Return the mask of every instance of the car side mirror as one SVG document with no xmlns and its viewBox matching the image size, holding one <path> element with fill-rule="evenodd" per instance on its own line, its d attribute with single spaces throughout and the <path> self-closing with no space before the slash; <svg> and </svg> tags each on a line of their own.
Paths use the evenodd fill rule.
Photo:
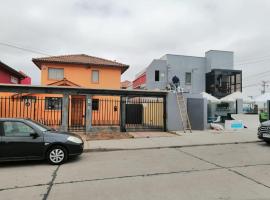
<svg viewBox="0 0 270 200">
<path fill-rule="evenodd" d="M 34 139 L 40 136 L 36 133 L 30 133 L 30 136 Z"/>
</svg>

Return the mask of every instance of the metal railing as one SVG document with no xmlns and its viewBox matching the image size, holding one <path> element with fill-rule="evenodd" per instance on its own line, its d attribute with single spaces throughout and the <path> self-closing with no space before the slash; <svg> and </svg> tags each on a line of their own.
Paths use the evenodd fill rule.
<svg viewBox="0 0 270 200">
<path fill-rule="evenodd" d="M 38 121 L 39 122 L 46 125 L 57 128 L 61 125 L 62 102 L 62 98 L 57 98 L 57 101 L 53 100 L 49 98 L 40 98 L 33 96 L 25 96 L 21 97 L 0 97 L 0 117 L 3 118 L 26 118 Z"/>
<path fill-rule="evenodd" d="M 92 99 L 92 117 L 91 115 L 92 126 L 121 126 L 121 116 L 124 112 L 125 120 L 125 128 L 131 130 L 163 130 L 164 126 L 164 98 L 142 97 L 131 97 L 121 101 L 120 96 L 94 96 Z M 56 97 L 19 96 L 10 96 L 6 97 L 0 97 L 0 118 L 28 118 L 58 129 L 62 125 L 63 107 L 63 97 Z M 81 96 L 69 97 L 69 102 L 67 107 L 68 111 L 68 130 L 73 131 L 86 131 L 86 98 L 82 94 Z"/>
<path fill-rule="evenodd" d="M 92 101 L 92 125 L 95 126 L 120 126 L 120 99 L 119 97 L 115 97 L 107 98 L 102 97 L 98 98 L 93 98 Z"/>
</svg>

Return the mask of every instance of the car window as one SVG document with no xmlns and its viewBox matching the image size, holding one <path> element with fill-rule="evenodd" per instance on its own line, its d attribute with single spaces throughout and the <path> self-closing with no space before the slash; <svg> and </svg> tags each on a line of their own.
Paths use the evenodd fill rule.
<svg viewBox="0 0 270 200">
<path fill-rule="evenodd" d="M 5 136 L 30 136 L 30 133 L 34 133 L 35 132 L 32 128 L 25 124 L 21 122 L 15 122 L 9 121 L 11 122 L 4 122 L 3 124 L 3 128 Z"/>
<path fill-rule="evenodd" d="M 33 120 L 28 120 L 28 124 L 29 123 L 33 126 L 37 127 L 39 129 L 43 132 L 44 131 L 52 131 L 56 130 L 50 127 L 45 125 Z"/>
</svg>

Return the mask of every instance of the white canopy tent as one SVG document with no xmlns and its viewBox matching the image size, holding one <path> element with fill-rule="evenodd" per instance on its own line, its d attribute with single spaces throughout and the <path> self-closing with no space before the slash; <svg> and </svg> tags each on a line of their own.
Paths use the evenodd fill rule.
<svg viewBox="0 0 270 200">
<path fill-rule="evenodd" d="M 224 97 L 220 99 L 222 103 L 223 102 L 234 102 L 238 99 L 242 99 L 243 101 L 243 102 L 247 103 L 251 103 L 255 101 L 241 92 L 235 92 L 231 94 Z"/>
<path fill-rule="evenodd" d="M 203 98 L 207 99 L 209 102 L 214 103 L 220 103 L 221 101 L 215 97 L 205 92 L 203 92 L 199 93 L 203 96 Z"/>
</svg>

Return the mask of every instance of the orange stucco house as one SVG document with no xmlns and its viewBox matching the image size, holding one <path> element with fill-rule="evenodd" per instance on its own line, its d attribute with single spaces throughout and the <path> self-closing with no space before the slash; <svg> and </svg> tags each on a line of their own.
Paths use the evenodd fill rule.
<svg viewBox="0 0 270 200">
<path fill-rule="evenodd" d="M 121 76 L 130 66 L 106 59 L 105 59 L 82 54 L 77 54 L 73 55 L 69 55 L 45 57 L 31 59 L 34 63 L 41 71 L 41 86 L 51 86 L 80 87 L 100 89 L 120 89 Z M 23 117 L 32 118 L 45 124 L 51 126 L 56 126 L 61 124 L 61 108 L 62 96 L 55 94 L 13 94 L 11 104 L 4 103 L 7 110 L 0 115 L 4 113 L 6 117 L 11 117 L 8 113 L 12 114 L 12 117 Z M 92 125 L 115 125 L 119 124 L 119 115 L 120 105 L 118 97 L 108 97 L 94 96 L 92 100 Z M 78 96 L 70 95 L 69 112 L 69 126 L 74 127 L 83 128 L 85 124 L 85 96 Z"/>
<path fill-rule="evenodd" d="M 38 67 L 41 71 L 41 85 L 57 85 L 61 85 L 61 81 L 66 81 L 66 84 L 72 84 L 82 87 L 94 88 L 111 89 L 120 89 L 121 75 L 127 70 L 129 66 L 124 64 L 109 60 L 95 57 L 83 54 L 79 54 L 75 55 L 54 56 L 50 57 L 38 58 L 31 59 Z"/>
</svg>

